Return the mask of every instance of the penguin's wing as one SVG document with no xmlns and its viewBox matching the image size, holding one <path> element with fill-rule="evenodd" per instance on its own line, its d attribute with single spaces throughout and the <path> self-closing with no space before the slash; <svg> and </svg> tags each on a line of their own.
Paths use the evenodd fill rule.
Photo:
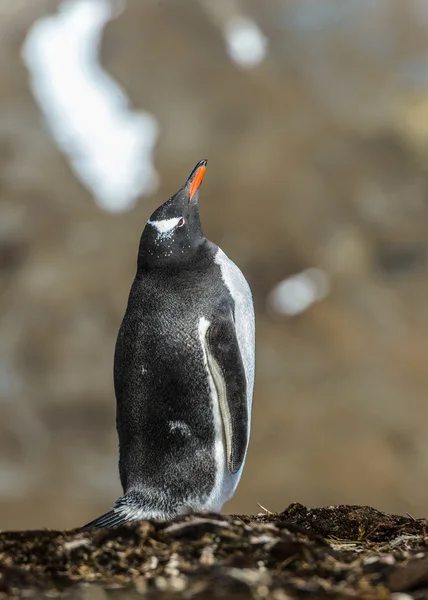
<svg viewBox="0 0 428 600">
<path fill-rule="evenodd" d="M 247 386 L 244 366 L 235 330 L 234 322 L 231 315 L 230 319 L 223 317 L 215 320 L 208 328 L 206 335 L 208 365 L 216 387 L 225 434 L 227 455 L 227 464 L 229 472 L 233 474 L 239 470 L 243 463 L 245 456 L 248 440 L 249 418 L 247 400 Z"/>
</svg>

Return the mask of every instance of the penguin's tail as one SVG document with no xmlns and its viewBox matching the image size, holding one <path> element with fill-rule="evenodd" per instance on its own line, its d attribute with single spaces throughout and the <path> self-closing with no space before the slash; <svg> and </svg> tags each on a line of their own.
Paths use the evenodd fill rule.
<svg viewBox="0 0 428 600">
<path fill-rule="evenodd" d="M 158 517 L 168 518 L 169 514 L 159 513 L 151 508 L 151 504 L 147 500 L 147 496 L 138 491 L 131 490 L 117 500 L 110 511 L 102 515 L 96 519 L 86 524 L 83 528 L 87 528 L 120 527 L 130 522 L 145 519 L 150 519 Z"/>
<path fill-rule="evenodd" d="M 143 501 L 139 494 L 132 492 L 130 494 L 126 494 L 118 499 L 114 504 L 111 510 L 92 521 L 86 524 L 83 528 L 97 528 L 120 527 L 130 521 L 135 520 L 133 513 L 132 506 L 134 502 L 138 502 L 140 506 Z"/>
<path fill-rule="evenodd" d="M 113 509 L 94 520 L 90 522 L 83 526 L 84 529 L 89 528 L 119 527 L 129 522 L 129 518 L 122 513 L 118 512 Z"/>
</svg>

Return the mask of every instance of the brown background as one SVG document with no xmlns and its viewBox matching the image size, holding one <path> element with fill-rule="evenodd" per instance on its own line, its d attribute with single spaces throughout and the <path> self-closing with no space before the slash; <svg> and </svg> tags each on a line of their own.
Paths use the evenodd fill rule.
<svg viewBox="0 0 428 600">
<path fill-rule="evenodd" d="M 219 28 L 198 0 L 129 0 L 122 15 L 107 26 L 102 46 L 102 64 L 125 89 L 135 107 L 153 112 L 161 125 L 155 160 L 162 184 L 155 196 L 139 200 L 134 210 L 116 215 L 102 212 L 74 175 L 53 142 L 28 87 L 28 75 L 19 55 L 22 42 L 33 20 L 55 9 L 56 3 L 43 0 L 0 1 L 0 333 L 0 528 L 74 527 L 105 511 L 119 494 L 112 371 L 113 346 L 134 272 L 138 238 L 151 210 L 179 187 L 197 160 L 208 156 L 209 164 L 200 199 L 205 235 L 220 245 L 242 268 L 253 289 L 257 311 L 257 368 L 251 444 L 242 482 L 227 511 L 258 512 L 257 502 L 274 511 L 295 500 L 306 504 L 365 503 L 389 511 L 410 512 L 416 517 L 428 514 L 428 175 L 428 2 L 424 0 L 263 0 L 249 0 L 240 4 L 269 38 L 268 58 L 256 69 L 240 70 L 227 56 Z M 309 267 L 322 268 L 331 279 L 329 297 L 294 318 L 274 318 L 265 303 L 270 290 L 280 281 Z"/>
</svg>

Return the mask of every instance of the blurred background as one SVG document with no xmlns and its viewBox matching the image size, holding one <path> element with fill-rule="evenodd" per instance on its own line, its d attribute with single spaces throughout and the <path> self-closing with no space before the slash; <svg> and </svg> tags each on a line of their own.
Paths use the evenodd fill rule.
<svg viewBox="0 0 428 600">
<path fill-rule="evenodd" d="M 294 500 L 311 506 L 342 503 L 368 504 L 384 510 L 428 515 L 428 0 L 68 0 L 17 0 L 0 5 L 0 528 L 76 527 L 106 511 L 120 493 L 112 370 L 114 344 L 134 274 L 138 239 L 151 211 L 179 188 L 199 158 L 209 158 L 201 196 L 201 214 L 206 235 L 221 246 L 243 270 L 253 290 L 257 314 L 257 368 L 251 444 L 242 480 L 226 511 L 256 513 L 260 505 L 278 511 Z"/>
</svg>

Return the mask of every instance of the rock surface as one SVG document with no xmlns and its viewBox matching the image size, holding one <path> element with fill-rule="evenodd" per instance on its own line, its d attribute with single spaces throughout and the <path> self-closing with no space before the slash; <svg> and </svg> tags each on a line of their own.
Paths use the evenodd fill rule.
<svg viewBox="0 0 428 600">
<path fill-rule="evenodd" d="M 333 599 L 359 598 L 369 600 L 393 598 L 405 600 L 408 594 L 420 599 L 428 597 L 428 520 L 387 514 L 366 506 L 344 506 L 310 509 L 294 503 L 281 513 L 263 513 L 255 516 L 210 514 L 182 517 L 168 523 L 139 522 L 116 529 L 91 530 L 4 532 L 0 534 L 0 597 L 59 597 L 101 600 L 115 598 L 221 598 L 286 600 L 290 598 Z"/>
</svg>

